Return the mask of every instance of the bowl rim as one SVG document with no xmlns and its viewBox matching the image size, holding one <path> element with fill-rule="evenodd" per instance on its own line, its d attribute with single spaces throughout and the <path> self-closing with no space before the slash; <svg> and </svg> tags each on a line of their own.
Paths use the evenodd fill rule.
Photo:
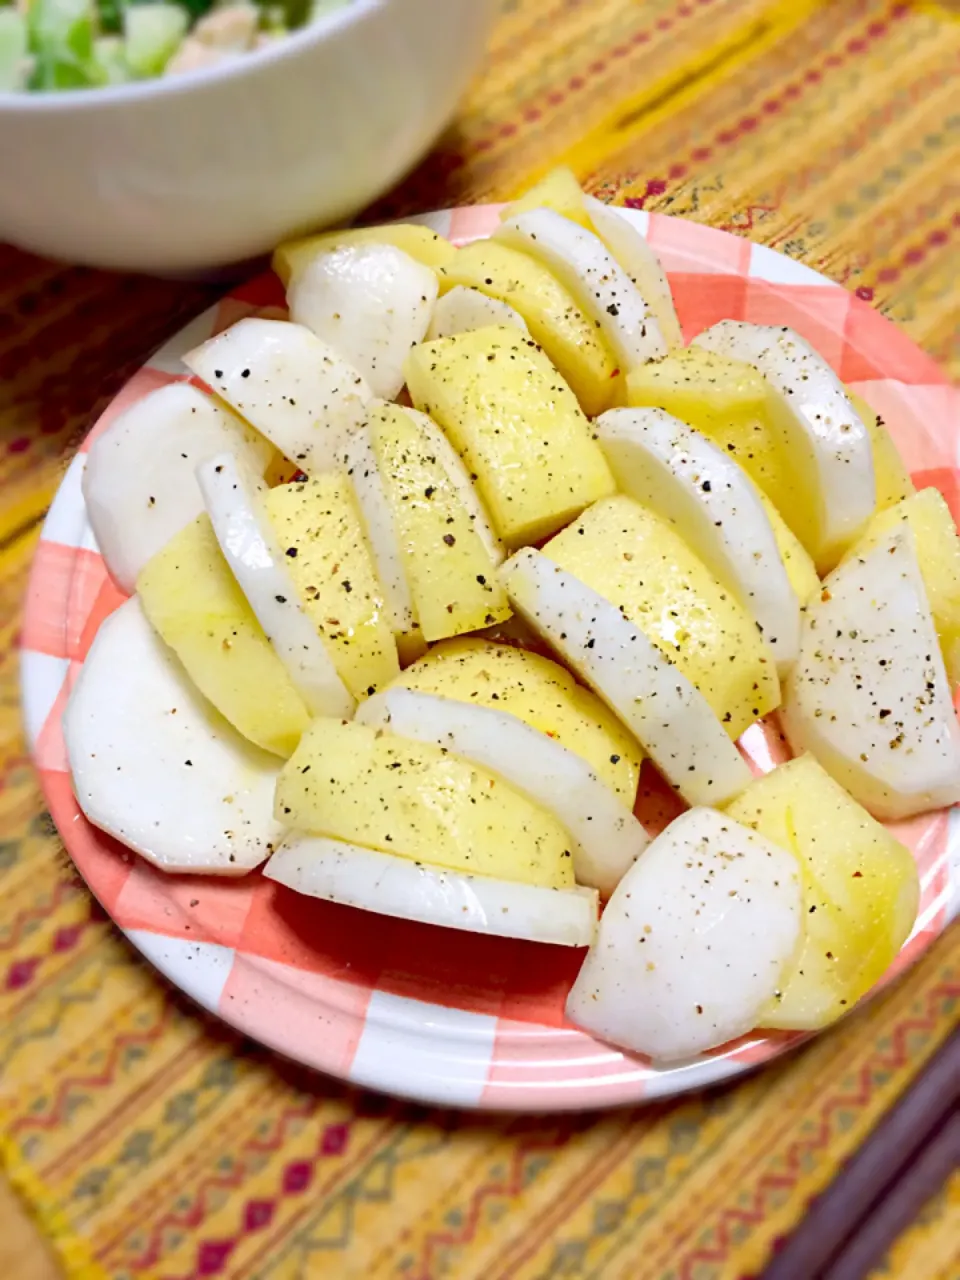
<svg viewBox="0 0 960 1280">
<path fill-rule="evenodd" d="M 218 65 L 171 77 L 160 76 L 123 84 L 73 89 L 59 92 L 0 92 L 0 116 L 57 114 L 62 111 L 87 113 L 195 91 L 219 83 L 241 78 L 250 70 L 296 57 L 307 47 L 324 43 L 328 38 L 359 25 L 372 14 L 385 9 L 394 0 L 345 0 L 344 4 L 320 16 L 317 20 L 289 33 L 269 46 L 240 54 Z"/>
</svg>

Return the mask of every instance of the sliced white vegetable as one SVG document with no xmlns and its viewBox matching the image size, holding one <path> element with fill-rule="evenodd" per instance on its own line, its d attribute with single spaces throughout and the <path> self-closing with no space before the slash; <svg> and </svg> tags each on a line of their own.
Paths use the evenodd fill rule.
<svg viewBox="0 0 960 1280">
<path fill-rule="evenodd" d="M 536 550 L 527 547 L 514 555 L 500 571 L 504 586 L 517 611 L 606 702 L 643 745 L 666 778 L 689 804 L 724 804 L 745 789 L 751 778 L 749 768 L 701 693 L 648 638 L 605 599 Z"/>
<path fill-rule="evenodd" d="M 876 505 L 876 486 L 870 434 L 854 409 L 844 387 L 829 365 L 797 332 L 785 327 L 763 326 L 725 319 L 698 336 L 693 344 L 730 358 L 741 360 L 757 369 L 771 386 L 770 410 L 782 438 L 801 499 L 783 514 L 822 572 L 832 569 L 872 515 Z"/>
<path fill-rule="evenodd" d="M 486 296 L 476 289 L 459 285 L 452 288 L 436 302 L 427 335 L 428 341 L 488 327 L 492 325 L 512 325 L 528 335 L 527 325 L 519 313 L 506 302 Z"/>
<path fill-rule="evenodd" d="M 354 433 L 340 452 L 339 461 L 350 477 L 361 513 L 368 542 L 383 592 L 385 608 L 389 615 L 391 628 L 395 635 L 405 635 L 416 631 L 418 625 L 411 593 L 404 570 L 400 542 L 370 436 L 369 428 L 365 425 Z"/>
<path fill-rule="evenodd" d="M 909 528 L 905 526 L 861 555 L 851 558 L 825 580 L 822 596 L 809 604 L 802 632 L 800 657 L 784 690 L 783 727 L 796 752 L 810 751 L 823 767 L 877 818 L 893 821 L 960 801 L 960 733 L 942 657 Z"/>
<path fill-rule="evenodd" d="M 265 489 L 231 454 L 219 454 L 197 467 L 197 478 L 217 541 L 232 572 L 265 633 L 312 715 L 340 718 L 351 716 L 356 704 L 338 674 L 321 636 L 307 615 L 275 537 L 262 498 Z"/>
<path fill-rule="evenodd" d="M 365 376 L 375 396 L 392 400 L 404 384 L 402 365 L 411 348 L 425 338 L 439 286 L 435 272 L 391 244 L 344 244 L 314 257 L 294 273 L 286 289 L 291 319 L 306 326 Z"/>
<path fill-rule="evenodd" d="M 679 816 L 650 846 L 621 882 L 604 911 L 597 937 L 568 996 L 566 1011 L 571 1021 L 600 1038 L 660 1061 L 674 1061 L 696 1055 L 751 1031 L 762 1009 L 774 996 L 800 942 L 802 901 L 798 863 L 792 854 L 712 809 L 700 808 Z"/>
<path fill-rule="evenodd" d="M 493 772 L 557 818 L 565 826 L 573 841 L 574 871 L 578 883 L 591 886 L 607 897 L 647 845 L 649 839 L 638 820 L 577 754 L 507 712 L 396 687 L 374 695 L 359 708 L 356 719 L 365 724 L 389 729 L 394 735 L 440 746 Z"/>
<path fill-rule="evenodd" d="M 442 430 L 428 415 L 411 408 L 404 406 L 404 412 L 414 419 L 428 442 L 437 461 L 446 474 L 462 505 L 466 510 L 476 533 L 494 565 L 499 566 L 505 558 L 505 551 L 502 543 L 495 533 L 489 516 L 470 477 L 467 467 Z"/>
<path fill-rule="evenodd" d="M 769 518 L 751 482 L 741 467 L 711 441 L 659 408 L 611 409 L 595 421 L 596 435 L 620 490 L 669 521 L 723 585 L 734 594 L 753 617 L 775 657 L 781 675 L 795 661 L 799 648 L 801 603 L 790 583 Z"/>
<path fill-rule="evenodd" d="M 656 316 L 664 339 L 671 351 L 684 345 L 682 332 L 668 280 L 658 257 L 645 238 L 620 212 L 592 196 L 584 195 L 584 206 L 597 234 L 611 254 L 637 286 Z"/>
<path fill-rule="evenodd" d="M 182 357 L 186 365 L 308 475 L 333 468 L 338 451 L 364 420 L 373 392 L 359 372 L 306 327 L 291 322 L 247 317 Z"/>
<path fill-rule="evenodd" d="M 493 238 L 538 259 L 572 292 L 583 309 L 598 326 L 625 372 L 667 354 L 667 346 L 652 308 L 627 273 L 615 260 L 598 236 L 550 209 L 542 208 L 509 218 L 496 229 Z"/>
<path fill-rule="evenodd" d="M 242 456 L 259 475 L 264 473 L 273 453 L 270 443 L 235 415 L 189 383 L 173 383 L 151 393 L 121 414 L 91 445 L 83 478 L 83 491 L 91 526 L 109 572 L 124 591 L 132 593 L 140 570 L 169 540 L 203 511 L 203 501 L 194 473 L 199 462 L 226 449 Z"/>
<path fill-rule="evenodd" d="M 273 850 L 283 831 L 273 818 L 274 789 L 281 762 L 242 739 L 198 693 L 171 652 L 152 630 L 135 596 L 102 623 L 72 692 L 64 716 L 64 734 L 76 799 L 90 821 L 165 871 L 239 875 L 259 865 Z"/>
<path fill-rule="evenodd" d="M 589 946 L 595 933 L 598 913 L 598 895 L 592 888 L 553 889 L 461 873 L 321 837 L 288 836 L 265 868 L 264 875 L 300 893 L 385 915 L 461 930 L 573 947 Z"/>
</svg>

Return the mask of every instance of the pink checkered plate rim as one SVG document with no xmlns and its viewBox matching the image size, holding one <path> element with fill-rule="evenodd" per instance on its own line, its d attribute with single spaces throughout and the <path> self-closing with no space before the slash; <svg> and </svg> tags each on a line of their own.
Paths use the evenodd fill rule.
<svg viewBox="0 0 960 1280">
<path fill-rule="evenodd" d="M 70 783 L 60 722 L 67 696 L 99 625 L 124 598 L 109 578 L 87 522 L 80 486 L 90 440 L 125 408 L 160 385 L 188 378 L 181 354 L 246 314 L 283 314 L 283 293 L 269 273 L 237 289 L 174 336 L 134 375 L 100 417 L 67 471 L 44 526 L 31 576 L 22 635 L 22 694 L 26 727 L 46 800 L 66 847 L 92 891 L 127 937 L 177 987 L 238 1030 L 297 1061 L 350 1082 L 430 1103 L 495 1110 L 587 1109 L 660 1098 L 727 1079 L 772 1059 L 803 1037 L 786 1034 L 753 1034 L 682 1065 L 660 1068 L 583 1035 L 564 1020 L 562 1005 L 583 953 L 399 921 L 301 897 L 255 873 L 240 880 L 165 876 L 91 826 L 79 811 Z M 843 379 L 884 417 L 918 486 L 936 485 L 960 517 L 960 395 L 922 350 L 862 300 L 811 269 L 766 247 L 696 223 L 635 210 L 620 210 L 652 242 L 668 273 L 686 338 L 723 317 L 790 325 L 814 343 Z M 917 925 L 885 982 L 925 951 L 960 908 L 960 828 L 956 809 L 898 824 L 897 834 L 912 849 L 920 870 L 923 894 Z M 497 223 L 498 206 L 475 206 L 417 218 L 460 244 L 488 235 Z M 777 736 L 759 724 L 745 734 L 744 745 L 757 768 L 768 769 L 780 759 Z"/>
</svg>

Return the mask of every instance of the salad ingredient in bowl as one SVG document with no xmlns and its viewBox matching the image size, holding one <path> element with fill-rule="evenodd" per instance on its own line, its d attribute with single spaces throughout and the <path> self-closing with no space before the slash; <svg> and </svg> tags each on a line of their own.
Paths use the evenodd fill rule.
<svg viewBox="0 0 960 1280">
<path fill-rule="evenodd" d="M 87 816 L 164 869 L 238 875 L 255 869 L 298 894 L 439 926 L 589 950 L 565 1005 L 569 1019 L 588 1032 L 660 1062 L 691 1058 L 760 1028 L 810 1032 L 842 1016 L 881 980 L 917 923 L 920 878 L 912 854 L 884 824 L 960 802 L 960 732 L 952 705 L 960 618 L 960 539 L 943 498 L 914 488 L 883 425 L 792 329 L 722 321 L 684 345 L 663 270 L 636 227 L 584 197 L 569 175 L 553 175 L 503 213 L 502 231 L 460 250 L 411 226 L 303 238 L 276 252 L 292 318 L 247 317 L 184 356 L 190 392 L 157 391 L 114 421 L 91 449 L 84 486 L 110 572 L 137 591 L 97 635 L 66 712 L 66 743 L 78 799 Z M 141 696 L 142 735 L 111 701 L 114 678 Z M 182 850 L 168 804 L 182 771 L 191 771 Z M 656 771 L 673 796 L 671 814 L 645 804 Z M 120 458 L 152 478 L 124 490 Z M 244 821 L 223 824 L 225 786 Z"/>
<path fill-rule="evenodd" d="M 179 276 L 219 272 L 268 253 L 281 241 L 348 220 L 408 174 L 445 127 L 484 52 L 495 0 L 356 0 L 311 12 L 312 20 L 294 28 L 301 12 L 289 10 L 288 33 L 278 37 L 258 26 L 253 48 L 241 53 L 222 48 L 233 27 L 218 32 L 224 10 L 200 15 L 191 35 L 177 0 L 117 9 L 117 33 L 96 37 L 100 16 L 88 7 L 96 0 L 30 0 L 44 20 L 46 80 L 60 82 L 55 92 L 0 91 L 0 239 L 26 250 L 77 265 Z M 27 64 L 30 8 L 23 13 L 0 0 L 0 83 L 28 85 L 42 63 Z M 242 2 L 247 28 L 276 20 L 273 11 Z M 189 74 L 157 74 L 169 58 L 173 66 L 196 68 Z M 124 22 L 137 42 L 131 68 Z M 172 52 L 183 35 L 195 52 Z M 159 36 L 150 14 L 163 18 Z"/>
<path fill-rule="evenodd" d="M 290 0 L 272 5 L 255 0 L 110 0 L 25 0 L 15 6 L 9 1 L 0 11 L 0 92 L 50 92 L 115 85 L 166 75 L 176 75 L 218 65 L 263 46 L 347 4 L 352 0 Z"/>
</svg>

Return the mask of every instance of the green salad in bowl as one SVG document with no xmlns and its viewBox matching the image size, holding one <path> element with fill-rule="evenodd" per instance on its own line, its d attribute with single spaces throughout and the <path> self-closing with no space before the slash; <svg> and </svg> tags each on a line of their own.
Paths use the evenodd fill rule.
<svg viewBox="0 0 960 1280">
<path fill-rule="evenodd" d="M 45 92 L 92 88 L 185 73 L 219 64 L 265 46 L 336 8 L 346 7 L 350 0 L 105 0 L 0 0 L 0 92 Z"/>
</svg>

